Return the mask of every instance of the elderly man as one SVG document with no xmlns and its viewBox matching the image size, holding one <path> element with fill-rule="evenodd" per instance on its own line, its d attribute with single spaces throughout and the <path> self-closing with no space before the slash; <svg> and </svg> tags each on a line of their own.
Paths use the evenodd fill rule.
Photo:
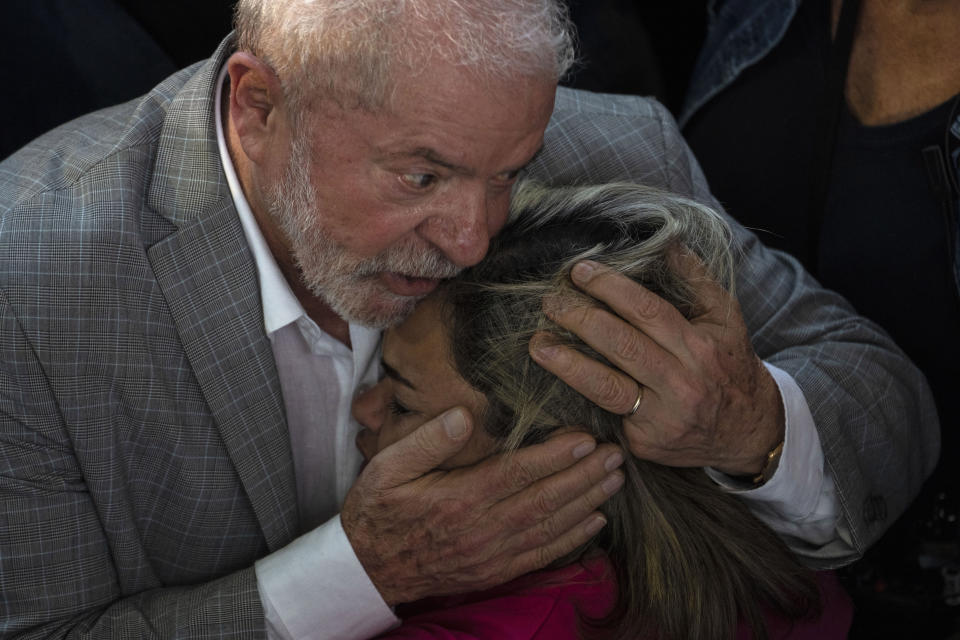
<svg viewBox="0 0 960 640">
<path fill-rule="evenodd" d="M 390 605 L 422 597 L 483 588 L 545 565 L 593 536 L 605 523 L 596 508 L 619 487 L 621 454 L 576 433 L 453 473 L 433 471 L 466 441 L 472 418 L 455 408 L 384 451 L 360 474 L 349 407 L 355 390 L 376 380 L 377 329 L 400 319 L 442 279 L 483 258 L 489 239 L 506 221 L 511 186 L 524 168 L 545 182 L 638 180 L 709 199 L 705 183 L 667 115 L 649 101 L 555 90 L 573 55 L 563 10 L 550 0 L 315 0 L 242 0 L 237 9 L 238 42 L 229 37 L 210 60 L 173 76 L 142 99 L 82 118 L 42 137 L 0 165 L 0 589 L 0 630 L 7 636 L 363 638 L 395 624 Z M 634 454 L 669 464 L 707 467 L 815 564 L 848 562 L 881 533 L 914 493 L 936 457 L 936 421 L 923 380 L 886 337 L 784 257 L 768 252 L 738 226 L 740 313 L 706 282 L 699 285 L 710 313 L 689 323 L 639 286 L 582 265 L 572 276 L 606 307 L 551 310 L 558 322 L 585 337 L 619 367 L 614 370 L 551 346 L 547 336 L 530 347 L 538 360 L 602 406 L 622 413 Z M 677 267 L 696 277 L 698 268 L 679 259 Z"/>
</svg>

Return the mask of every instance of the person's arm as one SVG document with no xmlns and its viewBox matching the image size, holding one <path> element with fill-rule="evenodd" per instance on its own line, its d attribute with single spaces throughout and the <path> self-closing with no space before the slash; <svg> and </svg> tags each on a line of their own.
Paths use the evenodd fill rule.
<svg viewBox="0 0 960 640">
<path fill-rule="evenodd" d="M 840 513 L 833 541 L 819 545 L 789 543 L 812 564 L 831 566 L 852 560 L 881 535 L 903 510 L 934 466 L 938 450 L 938 427 L 930 393 L 921 374 L 876 324 L 858 316 L 843 298 L 820 287 L 792 258 L 764 248 L 752 233 L 732 221 L 738 260 L 736 284 L 740 310 L 733 319 L 717 316 L 718 306 L 712 304 L 711 335 L 687 333 L 657 355 L 659 380 L 651 380 L 641 360 L 652 340 L 660 348 L 678 335 L 668 327 L 677 318 L 637 286 L 597 273 L 578 280 L 580 286 L 658 336 L 630 334 L 637 326 L 590 323 L 579 330 L 588 343 L 607 343 L 608 353 L 621 367 L 675 395 L 652 408 L 677 430 L 664 437 L 644 411 L 624 423 L 634 433 L 635 451 L 671 464 L 712 466 L 731 474 L 753 474 L 784 434 L 779 393 L 760 359 L 785 371 L 795 380 L 811 410 L 826 462 L 825 471 L 835 484 Z M 553 126 L 548 131 L 546 149 L 532 169 L 534 177 L 552 182 L 595 182 L 630 179 L 680 192 L 717 207 L 695 162 L 668 113 L 660 105 L 639 99 L 568 92 L 560 96 Z M 637 380 L 621 374 L 604 400 L 613 410 L 628 411 L 637 399 Z M 581 363 L 559 366 L 573 385 L 596 397 L 596 368 Z M 697 374 L 691 379 L 665 360 L 681 354 L 685 371 Z M 701 438 L 684 452 L 676 446 Z M 723 302 L 708 285 L 705 294 Z M 750 427 L 744 434 L 744 415 Z"/>
<path fill-rule="evenodd" d="M 784 444 L 771 477 L 757 487 L 751 479 L 734 478 L 710 468 L 706 471 L 715 481 L 729 491 L 737 492 L 748 503 L 755 515 L 784 537 L 794 538 L 797 544 L 806 544 L 813 548 L 835 542 L 841 555 L 853 553 L 848 534 L 844 529 L 838 529 L 839 505 L 832 477 L 825 467 L 825 462 L 817 431 L 803 394 L 791 375 L 767 363 L 767 367 L 777 384 L 783 401 L 786 422 Z"/>
<path fill-rule="evenodd" d="M 820 286 L 791 256 L 765 248 L 755 235 L 733 221 L 735 245 L 741 256 L 737 276 L 737 294 L 753 347 L 760 358 L 788 374 L 802 394 L 818 435 L 824 473 L 823 496 L 833 495 L 838 516 L 832 540 L 815 545 L 788 535 L 784 539 L 813 566 L 829 568 L 854 561 L 873 544 L 905 509 L 935 467 L 939 453 L 939 426 L 934 402 L 924 376 L 878 325 L 859 315 L 843 297 Z M 669 116 L 664 127 L 686 160 L 695 196 L 719 206 L 709 193 L 705 178 Z M 776 501 L 762 501 L 756 510 L 765 520 L 778 508 Z M 819 505 L 810 516 L 814 521 L 825 509 Z M 794 478 L 805 478 L 804 471 L 797 469 Z M 813 452 L 810 457 L 817 465 L 820 458 Z"/>
<path fill-rule="evenodd" d="M 101 523 L 100 509 L 117 509 L 121 502 L 110 502 L 88 484 L 82 464 L 63 429 L 63 419 L 46 377 L 4 296 L 0 290 L 0 544 L 0 637 L 5 638 L 211 638 L 251 638 L 263 636 L 263 617 L 253 567 L 189 585 L 163 585 L 129 543 L 132 532 L 107 533 Z M 119 494 L 128 488 L 112 487 Z"/>
</svg>

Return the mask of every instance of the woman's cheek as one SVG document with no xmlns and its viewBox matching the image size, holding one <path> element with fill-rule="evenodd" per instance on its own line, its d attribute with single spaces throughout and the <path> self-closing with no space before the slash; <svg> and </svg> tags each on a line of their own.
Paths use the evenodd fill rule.
<svg viewBox="0 0 960 640">
<path fill-rule="evenodd" d="M 379 435 L 378 450 L 380 451 L 408 435 L 417 429 L 421 423 L 421 418 L 412 416 L 401 419 L 389 421 L 381 428 Z"/>
<path fill-rule="evenodd" d="M 356 444 L 364 459 L 368 461 L 374 457 L 379 451 L 379 436 L 369 429 L 363 428 L 358 434 L 356 438 Z"/>
</svg>

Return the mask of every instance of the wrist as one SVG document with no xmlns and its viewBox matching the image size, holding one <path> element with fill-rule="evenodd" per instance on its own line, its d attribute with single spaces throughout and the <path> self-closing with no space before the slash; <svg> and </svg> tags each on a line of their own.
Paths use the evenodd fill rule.
<svg viewBox="0 0 960 640">
<path fill-rule="evenodd" d="M 782 439 L 775 447 L 768 452 L 762 469 L 750 479 L 752 484 L 757 487 L 762 486 L 772 477 L 779 465 L 780 460 L 785 443 Z"/>
<path fill-rule="evenodd" d="M 752 410 L 748 414 L 754 427 L 743 435 L 737 444 L 739 455 L 724 467 L 714 467 L 720 472 L 757 484 L 761 484 L 770 478 L 777 467 L 785 440 L 786 421 L 782 398 L 776 381 L 761 363 L 763 373 L 760 384 L 762 388 L 755 398 Z"/>
</svg>

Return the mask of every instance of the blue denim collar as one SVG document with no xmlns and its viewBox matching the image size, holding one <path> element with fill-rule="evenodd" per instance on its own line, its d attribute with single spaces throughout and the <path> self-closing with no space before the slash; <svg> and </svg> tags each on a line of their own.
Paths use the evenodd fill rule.
<svg viewBox="0 0 960 640">
<path fill-rule="evenodd" d="M 802 0 L 711 0 L 708 5 L 708 31 L 696 64 L 678 122 L 682 128 L 694 113 L 708 101 L 732 82 L 746 68 L 764 58 L 782 39 L 798 9 Z"/>
</svg>

